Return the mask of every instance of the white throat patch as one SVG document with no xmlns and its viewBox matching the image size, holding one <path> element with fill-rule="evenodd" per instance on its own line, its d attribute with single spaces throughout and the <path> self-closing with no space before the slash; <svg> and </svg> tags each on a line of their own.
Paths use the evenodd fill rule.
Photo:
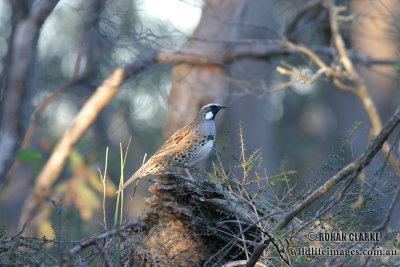
<svg viewBox="0 0 400 267">
<path fill-rule="evenodd" d="M 208 120 L 212 119 L 214 117 L 214 113 L 213 115 L 212 111 L 210 111 L 205 114 L 205 119 Z"/>
</svg>

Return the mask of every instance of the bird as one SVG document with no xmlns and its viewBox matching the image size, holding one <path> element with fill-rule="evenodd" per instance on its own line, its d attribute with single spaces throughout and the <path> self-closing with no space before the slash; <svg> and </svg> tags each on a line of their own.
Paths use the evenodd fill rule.
<svg viewBox="0 0 400 267">
<path fill-rule="evenodd" d="M 161 173 L 172 167 L 183 167 L 191 180 L 193 179 L 187 169 L 206 157 L 211 151 L 215 144 L 216 130 L 214 119 L 217 113 L 222 109 L 228 108 L 215 103 L 211 103 L 202 107 L 195 119 L 191 122 L 171 135 L 146 163 L 143 164 L 122 186 L 117 192 L 118 193 L 125 189 L 128 185 L 137 180 L 144 177 Z"/>
</svg>

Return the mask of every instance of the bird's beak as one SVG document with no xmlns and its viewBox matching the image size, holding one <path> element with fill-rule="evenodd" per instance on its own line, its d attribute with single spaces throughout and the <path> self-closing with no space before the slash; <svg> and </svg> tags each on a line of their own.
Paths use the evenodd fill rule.
<svg viewBox="0 0 400 267">
<path fill-rule="evenodd" d="M 223 109 L 228 108 L 227 106 L 220 106 L 219 109 Z"/>
</svg>

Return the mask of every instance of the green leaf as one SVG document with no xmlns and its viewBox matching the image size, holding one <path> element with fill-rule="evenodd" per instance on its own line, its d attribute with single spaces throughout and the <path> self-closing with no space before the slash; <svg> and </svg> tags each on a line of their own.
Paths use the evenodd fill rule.
<svg viewBox="0 0 400 267">
<path fill-rule="evenodd" d="M 42 154 L 36 151 L 28 149 L 24 149 L 19 151 L 18 150 L 16 157 L 18 160 L 27 161 L 32 161 L 39 160 L 42 158 Z"/>
</svg>

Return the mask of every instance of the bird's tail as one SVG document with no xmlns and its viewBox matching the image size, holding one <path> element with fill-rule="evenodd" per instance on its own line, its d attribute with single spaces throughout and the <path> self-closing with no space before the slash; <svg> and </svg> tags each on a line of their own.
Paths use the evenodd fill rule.
<svg viewBox="0 0 400 267">
<path fill-rule="evenodd" d="M 145 169 L 147 164 L 144 164 L 122 185 L 122 187 L 117 190 L 116 194 L 120 193 L 123 189 L 125 189 L 128 185 L 132 183 L 138 179 L 141 178 Z"/>
</svg>

